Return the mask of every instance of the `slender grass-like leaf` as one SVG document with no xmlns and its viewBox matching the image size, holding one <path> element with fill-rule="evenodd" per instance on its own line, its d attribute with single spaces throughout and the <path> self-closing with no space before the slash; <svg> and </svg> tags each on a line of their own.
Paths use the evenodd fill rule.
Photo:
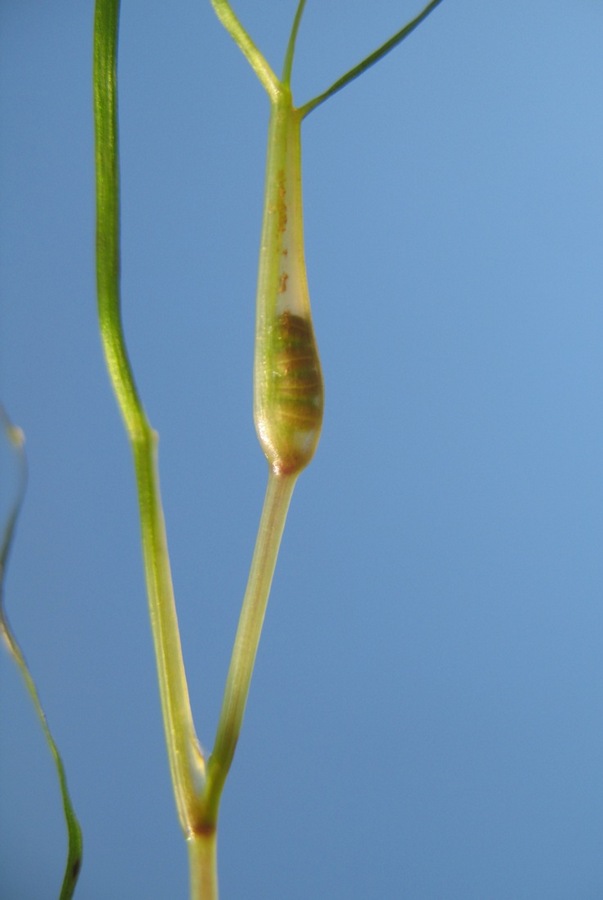
<svg viewBox="0 0 603 900">
<path fill-rule="evenodd" d="M 10 444 L 18 463 L 18 484 L 16 494 L 9 510 L 0 545 L 0 632 L 20 672 L 32 702 L 53 759 L 59 783 L 68 838 L 68 853 L 60 895 L 60 900 L 70 900 L 74 893 L 81 865 L 83 848 L 82 832 L 69 793 L 64 765 L 57 746 L 49 727 L 40 699 L 38 691 L 25 659 L 24 655 L 9 625 L 4 604 L 4 582 L 7 563 L 15 533 L 18 516 L 24 500 L 27 478 L 27 468 L 23 432 L 11 423 L 4 409 L 0 405 L 0 423 L 3 434 Z"/>
</svg>

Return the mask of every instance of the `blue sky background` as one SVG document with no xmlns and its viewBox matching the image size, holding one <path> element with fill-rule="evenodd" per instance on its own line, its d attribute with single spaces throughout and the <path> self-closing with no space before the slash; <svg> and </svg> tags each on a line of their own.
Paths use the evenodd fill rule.
<svg viewBox="0 0 603 900">
<path fill-rule="evenodd" d="M 304 183 L 309 281 L 327 388 L 325 425 L 317 456 L 296 489 L 274 585 L 241 741 L 223 799 L 219 851 L 223 898 L 477 900 L 594 900 L 603 896 L 603 10 L 598 0 L 447 0 L 394 54 L 310 116 L 304 126 Z M 2 400 L 27 437 L 31 481 L 6 584 L 9 617 L 27 655 L 62 753 L 86 841 L 80 900 L 185 898 L 188 866 L 171 795 L 147 618 L 130 454 L 103 366 L 95 319 L 91 83 L 92 1 L 0 0 L 0 384 Z M 176 592 L 193 706 L 202 743 L 211 746 L 265 484 L 266 467 L 255 437 L 251 414 L 252 340 L 268 104 L 258 83 L 204 0 L 124 0 L 120 44 L 124 315 L 134 366 L 151 422 L 161 434 L 160 465 Z M 17 673 L 5 652 L 0 657 L 0 899 L 47 900 L 57 897 L 66 847 L 58 791 L 46 747 Z M 326 87 L 419 9 L 407 0 L 309 0 L 294 69 L 294 93 L 300 103 Z M 235 8 L 274 66 L 280 66 L 295 2 L 238 0 Z M 5 510 L 13 473 L 3 454 L 1 501 Z"/>
</svg>

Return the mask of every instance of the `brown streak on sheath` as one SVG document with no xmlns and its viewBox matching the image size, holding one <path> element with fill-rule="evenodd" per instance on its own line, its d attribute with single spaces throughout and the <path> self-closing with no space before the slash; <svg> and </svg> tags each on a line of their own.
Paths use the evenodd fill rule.
<svg viewBox="0 0 603 900">
<path fill-rule="evenodd" d="M 278 230 L 280 234 L 285 234 L 287 223 L 286 188 L 285 187 L 285 178 L 284 171 L 280 170 L 278 174 L 277 202 L 278 222 Z"/>
</svg>

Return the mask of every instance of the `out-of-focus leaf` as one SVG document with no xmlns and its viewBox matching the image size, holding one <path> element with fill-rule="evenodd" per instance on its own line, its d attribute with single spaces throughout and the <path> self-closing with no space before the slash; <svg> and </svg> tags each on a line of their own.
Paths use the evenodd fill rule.
<svg viewBox="0 0 603 900">
<path fill-rule="evenodd" d="M 0 544 L 0 632 L 22 676 L 38 717 L 54 762 L 60 787 L 68 836 L 68 851 L 66 865 L 59 900 L 70 900 L 74 893 L 82 861 L 82 832 L 72 804 L 68 789 L 64 766 L 56 744 L 49 728 L 36 686 L 29 670 L 23 653 L 10 627 L 6 614 L 4 603 L 4 583 L 7 561 L 13 541 L 18 517 L 24 499 L 27 479 L 27 466 L 24 448 L 24 437 L 22 431 L 11 423 L 4 409 L 0 405 L 0 425 L 3 437 L 8 441 L 16 458 L 18 470 L 18 483 L 15 497 L 9 509 Z"/>
</svg>

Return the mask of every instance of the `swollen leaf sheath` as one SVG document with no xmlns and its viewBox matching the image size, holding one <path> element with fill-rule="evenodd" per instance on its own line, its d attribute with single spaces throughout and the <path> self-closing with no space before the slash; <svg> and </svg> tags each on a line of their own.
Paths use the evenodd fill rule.
<svg viewBox="0 0 603 900">
<path fill-rule="evenodd" d="M 323 382 L 312 322 L 304 253 L 301 178 L 300 114 L 292 105 L 289 90 L 283 89 L 282 96 L 273 108 L 270 124 L 264 214 L 258 285 L 254 379 L 254 417 L 259 440 L 272 469 L 278 474 L 293 474 L 305 467 L 313 456 L 320 434 L 323 409 Z"/>
</svg>

